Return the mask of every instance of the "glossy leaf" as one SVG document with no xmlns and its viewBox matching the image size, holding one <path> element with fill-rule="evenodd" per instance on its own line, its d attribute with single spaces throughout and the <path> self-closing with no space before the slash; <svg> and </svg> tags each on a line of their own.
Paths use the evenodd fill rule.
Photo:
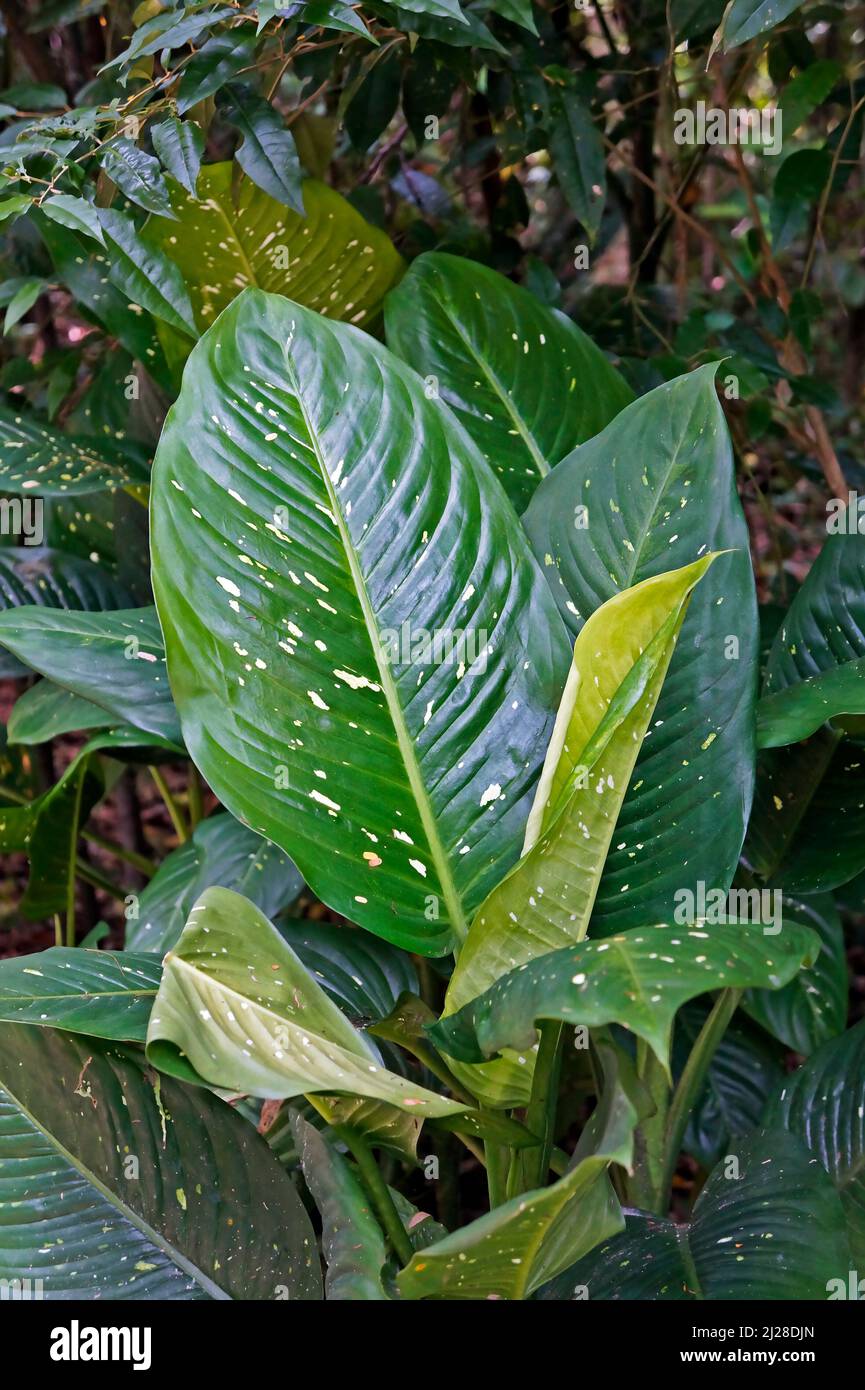
<svg viewBox="0 0 865 1390">
<path fill-rule="evenodd" d="M 274 296 L 248 291 L 224 313 L 195 351 L 159 447 L 154 476 L 152 543 L 156 600 L 167 645 L 170 677 L 190 754 L 228 810 L 288 852 L 316 894 L 333 908 L 397 944 L 432 956 L 446 953 L 467 930 L 467 916 L 514 858 L 568 659 L 566 635 L 514 515 L 468 439 L 449 415 L 424 398 L 421 380 L 370 339 Z"/>
<path fill-rule="evenodd" d="M 630 389 L 601 352 L 573 321 L 541 304 L 534 295 L 484 265 L 442 253 L 427 253 L 415 260 L 403 281 L 388 297 L 385 311 L 388 343 L 455 412 L 520 511 L 528 502 L 538 482 L 577 445 L 601 431 L 633 397 Z M 554 393 L 557 409 L 549 408 Z"/>
<path fill-rule="evenodd" d="M 728 52 L 745 42 L 775 27 L 801 7 L 803 0 L 730 0 L 720 29 L 715 38 L 715 45 L 723 41 L 724 52 Z"/>
<path fill-rule="evenodd" d="M 161 961 L 153 955 L 74 948 L 54 947 L 41 952 L 0 961 L 0 1021 L 26 1023 L 120 1041 L 145 1042 L 148 1018 L 161 979 Z"/>
<path fill-rule="evenodd" d="M 297 919 L 280 922 L 280 933 L 329 996 L 354 1019 L 380 1020 L 390 1013 L 402 993 L 418 987 L 416 969 L 409 955 L 360 930 Z"/>
<path fill-rule="evenodd" d="M 196 828 L 190 840 L 169 854 L 138 897 L 137 916 L 126 921 L 126 948 L 138 952 L 154 951 L 161 954 L 175 946 L 195 902 L 207 888 L 216 885 L 234 890 L 255 904 L 265 916 L 272 917 L 296 899 L 304 884 L 290 860 L 272 844 L 243 826 L 228 814 L 220 814 L 202 821 Z"/>
<path fill-rule="evenodd" d="M 525 517 L 526 527 L 564 618 L 575 634 L 602 602 L 628 586 L 710 551 L 724 550 L 694 595 L 621 811 L 594 910 L 592 935 L 672 918 L 676 890 L 699 884 L 729 888 L 745 834 L 754 781 L 753 708 L 757 670 L 757 615 L 747 527 L 735 490 L 732 452 L 710 365 L 655 389 L 622 412 L 597 438 L 575 450 L 541 485 Z"/>
<path fill-rule="evenodd" d="M 172 216 L 169 192 L 157 160 L 124 136 L 103 147 L 100 156 L 100 162 L 105 172 L 130 201 L 149 212 L 168 217 Z"/>
<path fill-rule="evenodd" d="M 93 1039 L 17 1024 L 1 1024 L 0 1035 L 0 1152 L 4 1175 L 0 1206 L 0 1277 L 43 1279 L 45 1296 L 52 1299 L 233 1298 L 264 1300 L 288 1297 L 301 1300 L 321 1298 L 318 1258 L 312 1227 L 288 1175 L 251 1126 L 207 1090 L 182 1086 L 147 1069 L 140 1054 Z M 129 1156 L 137 1158 L 138 1181 L 130 1180 Z"/>
<path fill-rule="evenodd" d="M 39 417 L 0 406 L 0 488 L 2 492 L 43 497 L 92 493 L 104 490 L 112 491 L 130 484 L 148 484 L 149 471 L 133 448 L 119 444 L 107 445 L 104 440 L 81 438 L 60 432 Z"/>
<path fill-rule="evenodd" d="M 94 205 L 83 198 L 64 194 L 55 194 L 41 202 L 40 206 L 44 215 L 75 232 L 80 232 L 102 244 L 103 238 L 99 217 L 99 211 Z"/>
<path fill-rule="evenodd" d="M 842 1035 L 824 1044 L 801 1069 L 786 1078 L 767 1111 L 767 1123 L 780 1124 L 816 1155 L 830 1176 L 842 1201 L 853 1261 L 849 1268 L 862 1270 L 865 1259 L 865 1022 L 861 1022 Z M 839 1275 L 846 1276 L 846 1269 L 835 1271 Z"/>
<path fill-rule="evenodd" d="M 718 926 L 636 928 L 601 941 L 593 940 L 543 955 L 506 974 L 477 998 L 430 1029 L 434 1041 L 451 1056 L 467 1062 L 479 1062 L 506 1048 L 529 1048 L 534 1041 L 536 1020 L 558 1018 L 569 1024 L 595 1026 L 618 1022 L 648 1043 L 664 1067 L 668 1066 L 672 1023 L 678 1007 L 710 989 L 755 987 L 778 988 L 790 982 L 803 964 L 814 963 L 820 944 L 811 930 L 788 922 L 778 937 L 767 936 L 762 925 L 738 923 Z"/>
<path fill-rule="evenodd" d="M 388 1102 L 419 1117 L 453 1113 L 464 1108 L 381 1068 L 364 1038 L 332 1003 L 281 936 L 253 904 L 226 889 L 210 888 L 199 898 L 175 950 L 166 955 L 162 981 L 148 1030 L 147 1056 L 159 1068 L 189 1080 L 197 1080 L 263 1098 L 288 1098 L 306 1093 L 343 1094 Z"/>
<path fill-rule="evenodd" d="M 102 613 L 23 607 L 0 613 L 0 642 L 33 669 L 107 711 L 114 720 L 122 721 L 179 745 L 182 738 L 164 669 L 164 646 L 153 608 L 119 610 Z"/>
<path fill-rule="evenodd" d="M 9 716 L 7 730 L 10 743 L 31 744 L 43 743 L 68 732 L 106 727 L 111 721 L 111 716 L 102 708 L 49 680 L 41 680 L 21 694 L 16 701 Z"/>
<path fill-rule="evenodd" d="M 510 970 L 585 937 L 607 852 L 642 739 L 648 727 L 691 593 L 713 561 L 711 555 L 686 568 L 650 579 L 610 600 L 592 616 L 578 636 L 568 677 L 526 830 L 522 860 L 494 889 L 478 911 L 446 992 L 445 1015 L 453 1013 Z M 490 1105 L 524 1104 L 532 1068 L 521 1056 L 464 1079 L 472 1091 Z"/>
<path fill-rule="evenodd" d="M 165 170 L 191 195 L 195 196 L 197 180 L 205 145 L 204 135 L 199 125 L 193 120 L 182 121 L 170 116 L 150 129 L 154 148 Z"/>
<path fill-rule="evenodd" d="M 234 202 L 231 163 L 203 166 L 198 183 L 198 201 L 173 185 L 172 202 L 178 223 L 151 218 L 144 233 L 147 240 L 160 247 L 179 267 L 188 290 L 199 329 L 207 328 L 219 313 L 244 287 L 253 286 L 286 296 L 334 318 L 345 319 L 362 326 L 377 315 L 384 295 L 401 273 L 403 262 L 387 237 L 364 220 L 345 199 L 325 185 L 312 180 L 303 181 L 304 217 L 290 211 L 247 180 L 242 179 Z"/>
<path fill-rule="evenodd" d="M 784 924 L 792 921 L 811 928 L 820 937 L 821 949 L 814 963 L 801 971 L 789 985 L 778 991 L 750 990 L 742 1004 L 747 1013 L 790 1049 L 807 1056 L 823 1043 L 843 1032 L 846 1023 L 848 1000 L 848 975 L 843 927 L 831 895 L 825 894 L 798 901 L 785 900 L 783 907 Z"/>
<path fill-rule="evenodd" d="M 698 1197 L 691 1223 L 687 1227 L 643 1212 L 627 1211 L 625 1231 L 603 1244 L 541 1292 L 544 1299 L 686 1301 L 692 1300 L 755 1301 L 826 1299 L 828 1280 L 846 1273 L 850 1259 L 839 1201 L 811 1155 L 782 1131 L 772 1130 L 737 1145 L 738 1180 L 728 1178 L 723 1159 Z"/>
<path fill-rule="evenodd" d="M 197 334 L 188 293 L 179 269 L 160 248 L 143 240 L 131 218 L 125 214 L 108 209 L 100 209 L 100 224 L 110 255 L 110 279 L 130 300 L 173 328 L 194 338 Z"/>
<path fill-rule="evenodd" d="M 29 615 L 34 613 L 33 604 L 48 610 L 110 610 L 129 601 L 128 590 L 102 568 L 91 562 L 47 547 L 25 547 L 0 547 L 0 623 L 8 616 L 10 630 L 22 629 L 23 625 L 16 615 L 18 609 L 27 606 Z M 0 676 L 9 677 L 28 673 L 29 662 L 23 666 L 0 637 Z"/>
<path fill-rule="evenodd" d="M 328 1301 L 385 1301 L 388 1297 L 381 1275 L 389 1257 L 383 1235 L 358 1179 L 346 1159 L 341 1156 L 322 1134 L 300 1116 L 296 1114 L 291 1122 L 303 1175 L 322 1218 L 322 1250 L 326 1265 L 325 1296 Z"/>
<path fill-rule="evenodd" d="M 301 185 L 301 170 L 294 139 L 277 110 L 252 90 L 240 85 L 229 87 L 230 102 L 222 109 L 225 119 L 239 130 L 242 140 L 235 154 L 236 161 L 251 180 L 271 198 L 302 215 L 305 211 Z"/>
<path fill-rule="evenodd" d="M 738 1143 L 760 1125 L 768 1099 L 774 1092 L 784 1073 L 782 1048 L 737 1011 L 712 1057 L 705 1083 L 692 1108 L 681 1148 L 708 1170 L 724 1155 L 737 1151 Z M 709 1014 L 711 999 L 707 997 L 684 1006 L 677 1014 L 673 1047 L 674 1078 L 680 1073 Z M 777 991 L 760 991 L 768 999 L 793 989 L 808 972 L 803 969 L 789 985 Z"/>
</svg>

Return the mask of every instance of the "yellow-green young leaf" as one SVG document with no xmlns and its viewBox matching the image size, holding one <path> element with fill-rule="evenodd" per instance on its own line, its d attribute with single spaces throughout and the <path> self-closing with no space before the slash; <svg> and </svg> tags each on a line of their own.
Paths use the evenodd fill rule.
<svg viewBox="0 0 865 1390">
<path fill-rule="evenodd" d="M 315 179 L 302 182 L 305 217 L 286 208 L 245 177 L 234 190 L 232 163 L 220 163 L 201 167 L 196 198 L 170 179 L 172 205 L 177 221 L 155 216 L 148 221 L 143 238 L 158 246 L 179 268 L 188 289 L 198 327 L 202 332 L 242 289 L 252 286 L 283 295 L 332 318 L 363 326 L 377 315 L 384 295 L 402 274 L 403 261 L 386 235 L 370 225 L 340 194 Z"/>
<path fill-rule="evenodd" d="M 490 1299 L 523 1299 L 624 1226 L 622 1213 L 606 1171 L 611 1161 L 630 1169 L 633 1157 L 633 1132 L 639 1113 L 630 1103 L 617 1098 L 596 1111 L 579 1142 L 568 1172 L 551 1186 L 522 1194 L 428 1248 L 418 1251 L 396 1280 L 403 1298 Z"/>
<path fill-rule="evenodd" d="M 654 710 L 691 593 L 714 559 L 711 553 L 688 566 L 649 579 L 613 597 L 592 615 L 577 637 L 570 675 L 564 692 L 527 827 L 522 859 L 488 896 L 474 919 L 446 995 L 445 1017 L 488 989 L 499 977 L 541 955 L 581 941 L 586 933 L 605 859 L 631 773 Z M 505 1058 L 458 1075 L 485 1104 L 502 1107 L 526 1103 L 532 1075 L 532 1055 Z"/>
<path fill-rule="evenodd" d="M 452 1114 L 465 1108 L 384 1069 L 365 1040 L 329 998 L 274 927 L 254 905 L 240 895 L 221 888 L 209 888 L 198 900 L 175 950 L 166 954 L 162 981 L 148 1027 L 147 1054 L 156 1067 L 179 1077 L 265 1098 L 289 1098 L 306 1093 L 346 1094 L 385 1101 L 421 1117 Z"/>
</svg>

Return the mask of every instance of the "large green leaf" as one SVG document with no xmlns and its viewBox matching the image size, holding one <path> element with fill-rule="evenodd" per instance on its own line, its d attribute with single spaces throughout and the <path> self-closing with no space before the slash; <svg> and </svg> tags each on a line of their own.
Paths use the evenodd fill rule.
<svg viewBox="0 0 865 1390">
<path fill-rule="evenodd" d="M 382 1068 L 366 1041 L 327 996 L 281 936 L 253 904 L 229 890 L 211 887 L 199 898 L 176 949 L 165 957 L 162 981 L 148 1030 L 147 1054 L 157 1067 L 182 1077 L 265 1098 L 288 1098 L 306 1093 L 344 1094 L 388 1102 L 419 1117 L 452 1114 L 465 1108 Z"/>
<path fill-rule="evenodd" d="M 129 601 L 129 590 L 96 563 L 47 547 L 24 546 L 0 547 L 0 621 L 7 612 L 13 629 L 22 626 L 14 610 L 34 604 L 52 610 L 85 609 L 95 612 L 117 608 Z M 5 648 L 5 642 L 0 637 L 0 678 L 29 674 L 28 668 Z"/>
<path fill-rule="evenodd" d="M 827 722 L 845 715 L 865 715 L 865 657 L 860 657 L 816 675 L 808 676 L 776 692 L 763 697 L 758 706 L 757 742 L 759 748 L 781 747 L 807 738 Z"/>
<path fill-rule="evenodd" d="M 725 550 L 695 593 L 626 796 L 594 908 L 592 934 L 671 919 L 676 890 L 702 883 L 727 889 L 734 874 L 746 828 L 754 780 L 753 708 L 757 673 L 757 617 L 747 526 L 736 493 L 730 439 L 714 386 L 714 364 L 658 387 L 622 412 L 599 437 L 576 449 L 541 485 L 526 515 L 526 527 L 566 622 L 575 634 L 600 604 L 626 587 L 711 551 Z"/>
<path fill-rule="evenodd" d="M 839 530 L 829 534 L 776 635 L 768 656 L 760 713 L 765 751 L 760 755 L 755 803 L 745 855 L 756 872 L 794 894 L 808 894 L 836 888 L 865 868 L 865 767 L 859 747 L 843 738 L 844 715 L 859 712 L 859 664 L 865 657 L 865 533 L 859 534 L 857 509 L 853 506 L 838 518 Z M 788 747 L 774 746 L 808 735 L 807 740 Z M 827 718 L 836 720 L 836 728 L 819 727 Z"/>
<path fill-rule="evenodd" d="M 577 445 L 597 434 L 633 399 L 631 390 L 591 340 L 568 317 L 543 305 L 534 295 L 484 265 L 442 253 L 427 253 L 415 260 L 400 286 L 388 296 L 385 308 L 388 343 L 456 413 L 520 510 L 527 504 L 538 482 Z"/>
<path fill-rule="evenodd" d="M 190 840 L 173 851 L 163 862 L 154 876 L 138 896 L 137 915 L 126 921 L 126 946 L 129 950 L 166 952 L 175 946 L 196 900 L 211 886 L 230 888 L 243 895 L 256 905 L 266 917 L 272 917 L 296 899 L 304 883 L 291 861 L 279 849 L 225 813 L 206 819 L 197 826 Z"/>
<path fill-rule="evenodd" d="M 115 441 L 111 445 L 97 438 L 80 438 L 62 433 L 37 416 L 0 406 L 0 489 L 7 493 L 46 496 L 113 490 L 131 483 L 146 484 L 149 479 L 148 469 L 135 449 Z"/>
<path fill-rule="evenodd" d="M 372 931 L 424 955 L 444 954 L 466 933 L 468 915 L 514 859 L 567 666 L 568 640 L 512 509 L 471 443 L 452 417 L 424 397 L 421 380 L 372 339 L 275 296 L 247 290 L 196 347 L 158 449 L 152 493 L 152 544 L 156 601 L 166 641 L 170 679 L 190 754 L 228 810 L 288 852 L 319 898 Z"/>
<path fill-rule="evenodd" d="M 177 745 L 181 743 L 180 727 L 165 674 L 165 652 L 155 612 L 152 608 L 118 610 L 100 613 L 29 607 L 19 607 L 0 614 L 0 642 L 30 667 L 107 711 L 116 720 L 123 721 Z"/>
<path fill-rule="evenodd" d="M 465 1062 L 479 1062 L 506 1048 L 529 1048 L 534 1041 L 536 1020 L 553 1019 L 591 1027 L 617 1022 L 647 1042 L 664 1066 L 668 1066 L 671 1032 L 676 1011 L 683 1003 L 711 989 L 756 987 L 779 988 L 790 981 L 803 964 L 813 963 L 820 946 L 812 930 L 789 922 L 778 937 L 767 937 L 761 925 L 739 923 L 695 928 L 662 925 L 633 929 L 601 941 L 593 940 L 540 956 L 503 976 L 480 996 L 431 1028 L 431 1036 L 446 1053 Z"/>
<path fill-rule="evenodd" d="M 780 1129 L 760 1134 L 736 1147 L 739 1177 L 729 1176 L 726 1158 L 716 1167 L 698 1199 L 690 1225 L 685 1226 L 641 1212 L 627 1212 L 626 1230 L 608 1241 L 545 1288 L 540 1297 L 554 1299 L 683 1301 L 692 1300 L 824 1300 L 829 1279 L 847 1276 L 850 1259 L 839 1201 L 814 1158 Z"/>
<path fill-rule="evenodd" d="M 157 245 L 180 267 L 200 329 L 208 328 L 220 311 L 245 288 L 251 286 L 278 293 L 333 317 L 364 325 L 378 313 L 383 297 L 402 271 L 402 260 L 385 234 L 368 224 L 340 194 L 313 179 L 302 182 L 305 216 L 289 210 L 247 179 L 241 180 L 235 201 L 231 163 L 204 165 L 199 174 L 197 199 L 172 182 L 172 202 L 177 221 L 151 217 L 145 232 L 146 239 Z"/>
<path fill-rule="evenodd" d="M 322 1248 L 326 1264 L 325 1297 L 330 1301 L 383 1301 L 389 1298 L 381 1278 L 388 1254 L 383 1235 L 358 1179 L 347 1162 L 321 1133 L 298 1115 L 292 1118 L 292 1127 L 303 1174 L 322 1219 Z"/>
<path fill-rule="evenodd" d="M 800 973 L 782 990 L 750 990 L 744 1001 L 746 1012 L 789 1048 L 806 1056 L 827 1040 L 843 1032 L 846 1022 L 848 998 L 848 977 L 843 926 L 833 900 L 828 893 L 799 901 L 787 899 L 783 905 L 784 925 L 792 921 L 812 928 L 820 938 L 821 949 L 814 963 Z"/>
<path fill-rule="evenodd" d="M 10 714 L 7 728 L 9 743 L 34 744 L 43 743 L 67 732 L 106 727 L 112 720 L 107 711 L 48 680 L 41 680 L 18 696 Z"/>
<path fill-rule="evenodd" d="M 844 1209 L 854 1268 L 861 1272 L 865 1263 L 865 1022 L 860 1022 L 843 1035 L 824 1044 L 798 1072 L 786 1078 L 781 1089 L 768 1108 L 767 1123 L 782 1125 L 816 1154 L 834 1182 Z"/>
<path fill-rule="evenodd" d="M 289 1177 L 254 1128 L 208 1091 L 155 1076 L 138 1053 L 93 1039 L 20 1024 L 0 1024 L 0 1163 L 4 1172 L 0 1199 L 0 1277 L 42 1279 L 46 1299 L 157 1299 L 172 1298 L 313 1299 L 321 1297 L 318 1254 L 311 1225 Z"/>
<path fill-rule="evenodd" d="M 280 923 L 280 933 L 333 1000 L 353 1018 L 381 1020 L 389 1014 L 401 995 L 418 987 L 417 974 L 410 956 L 363 931 L 304 920 L 291 920 Z"/>
<path fill-rule="evenodd" d="M 147 1023 L 161 977 L 161 962 L 153 955 L 74 948 L 53 947 L 38 953 L 0 961 L 0 1021 L 35 1024 L 115 1040 L 145 1042 Z"/>
<path fill-rule="evenodd" d="M 460 954 L 447 992 L 445 1013 L 450 1015 L 508 971 L 585 937 L 608 848 L 638 752 L 650 721 L 692 590 L 712 563 L 711 554 L 681 570 L 651 578 L 609 600 L 590 619 L 577 637 L 571 668 L 526 830 L 523 858 L 493 890 L 479 910 Z M 464 1080 L 489 1105 L 522 1104 L 532 1076 L 528 1058 L 507 1059 Z"/>
</svg>

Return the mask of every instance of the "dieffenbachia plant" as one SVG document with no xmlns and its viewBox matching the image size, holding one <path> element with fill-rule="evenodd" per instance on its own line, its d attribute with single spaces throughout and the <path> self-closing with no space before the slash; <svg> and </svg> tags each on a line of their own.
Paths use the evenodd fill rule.
<svg viewBox="0 0 865 1390">
<path fill-rule="evenodd" d="M 32 914 L 58 914 L 58 945 L 0 965 L 0 1276 L 43 1280 L 45 1296 L 294 1299 L 818 1297 L 862 1255 L 863 1025 L 844 1034 L 844 943 L 831 889 L 865 869 L 856 799 L 861 714 L 863 539 L 854 528 L 829 540 L 773 640 L 759 703 L 756 601 L 731 444 L 711 365 L 673 379 L 638 397 L 576 324 L 496 273 L 442 253 L 422 255 L 410 268 L 328 188 L 307 184 L 304 216 L 250 183 L 235 204 L 227 166 L 206 166 L 197 199 L 185 174 L 196 153 L 169 124 L 160 138 L 176 175 L 146 232 L 162 351 L 184 374 L 148 476 L 133 453 L 84 446 L 3 413 L 0 433 L 19 447 L 3 486 L 110 489 L 149 503 L 153 596 L 122 590 L 6 604 L 0 639 L 9 661 L 44 678 L 20 696 L 9 723 L 9 806 L 0 813 L 2 847 L 30 854 Z M 74 887 L 90 813 L 133 759 L 152 766 L 182 841 L 130 901 L 125 950 L 76 943 Z M 485 1170 L 489 1208 L 442 1225 L 405 1198 L 407 1180 L 439 1182 L 460 1151 Z M 35 797 L 14 787 L 19 753 L 77 729 L 90 736 L 59 783 Z M 670 1220 L 670 1192 L 682 1152 L 711 1173 L 684 1227 Z M 296 248 L 283 279 L 256 251 L 263 228 Z M 108 214 L 90 229 L 121 252 L 129 228 Z M 303 888 L 330 909 L 329 921 L 298 916 L 293 907 Z M 178 801 L 160 768 L 187 762 L 190 794 Z M 830 844 L 831 883 L 823 879 L 808 824 Z M 202 782 L 224 809 L 200 818 Z M 784 1047 L 808 1059 L 785 1081 Z M 175 272 L 189 293 L 165 313 Z M 358 236 L 374 275 L 356 277 Z"/>
</svg>

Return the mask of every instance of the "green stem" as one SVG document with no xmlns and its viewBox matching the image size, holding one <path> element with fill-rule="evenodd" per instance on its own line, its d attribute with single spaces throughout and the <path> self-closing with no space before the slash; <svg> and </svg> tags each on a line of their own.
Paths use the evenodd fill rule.
<svg viewBox="0 0 865 1390">
<path fill-rule="evenodd" d="M 83 838 L 96 845 L 108 853 L 133 867 L 146 876 L 151 878 L 155 872 L 155 867 L 146 857 L 103 836 L 94 831 L 85 829 L 82 833 Z"/>
<path fill-rule="evenodd" d="M 654 1103 L 654 1109 L 639 1125 L 635 1134 L 635 1152 L 633 1173 L 626 1180 L 628 1203 L 659 1214 L 664 1212 L 662 1179 L 664 1156 L 664 1147 L 670 1087 L 666 1070 L 643 1038 L 638 1038 L 636 1046 L 637 1073 Z"/>
<path fill-rule="evenodd" d="M 75 872 L 78 877 L 112 896 L 121 902 L 125 902 L 126 895 L 125 890 L 113 882 L 79 857 L 76 859 Z"/>
<path fill-rule="evenodd" d="M 490 1211 L 492 1211 L 507 1199 L 507 1184 L 508 1170 L 511 1159 L 510 1146 L 487 1140 L 484 1145 Z"/>
<path fill-rule="evenodd" d="M 150 765 L 148 769 L 156 786 L 160 793 L 181 843 L 187 841 L 189 837 L 189 832 L 176 802 L 162 774 L 157 767 Z"/>
<path fill-rule="evenodd" d="M 61 918 L 59 914 L 53 914 L 53 918 L 55 939 L 55 946 L 62 947 L 64 943 L 63 932 L 63 927 Z"/>
<path fill-rule="evenodd" d="M 412 1260 L 413 1250 L 409 1239 L 371 1149 L 363 1137 L 349 1126 L 334 1126 L 334 1133 L 348 1148 L 354 1157 L 364 1185 L 397 1257 L 404 1266 Z"/>
<path fill-rule="evenodd" d="M 560 1020 L 546 1020 L 540 1026 L 540 1043 L 536 1059 L 531 1098 L 526 1114 L 526 1128 L 539 1139 L 538 1147 L 525 1152 L 523 1163 L 523 1176 L 524 1190 L 542 1186 L 548 1175 L 554 1140 L 560 1073 L 561 1073 L 563 1024 Z"/>
<path fill-rule="evenodd" d="M 704 1083 L 713 1057 L 728 1027 L 742 996 L 742 989 L 728 988 L 720 992 L 694 1044 L 673 1096 L 667 1119 L 662 1182 L 662 1195 L 669 1193 L 690 1112 L 698 1097 Z"/>
</svg>

